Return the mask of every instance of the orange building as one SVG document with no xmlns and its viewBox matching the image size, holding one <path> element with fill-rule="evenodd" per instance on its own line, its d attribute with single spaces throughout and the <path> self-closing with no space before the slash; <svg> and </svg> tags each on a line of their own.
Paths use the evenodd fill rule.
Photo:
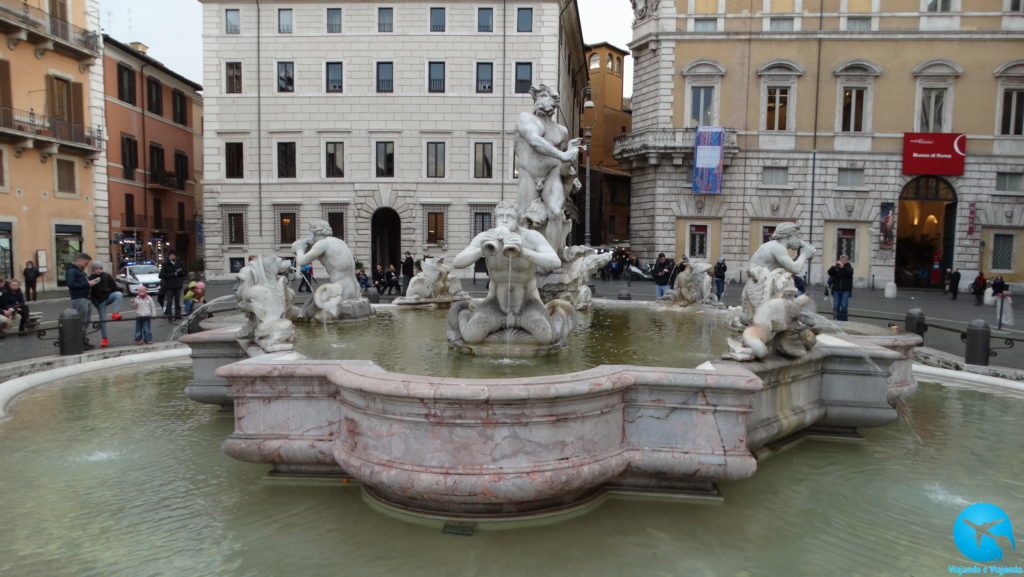
<svg viewBox="0 0 1024 577">
<path fill-rule="evenodd" d="M 64 270 L 78 252 L 85 251 L 100 259 L 106 256 L 109 243 L 105 218 L 106 197 L 104 177 L 102 71 L 98 64 L 101 51 L 97 0 L 70 3 L 66 0 L 48 0 L 48 11 L 22 2 L 0 2 L 0 275 L 21 280 L 26 261 L 32 261 L 45 271 L 37 288 L 45 290 L 64 284 Z"/>
<path fill-rule="evenodd" d="M 106 123 L 109 136 L 108 157 L 110 234 L 116 267 L 126 262 L 153 260 L 158 263 L 173 248 L 190 271 L 201 267 L 196 258 L 199 209 L 202 205 L 199 190 L 202 109 L 201 86 L 174 72 L 146 54 L 146 47 L 140 43 L 124 44 L 104 35 L 104 67 L 105 75 Z"/>
<path fill-rule="evenodd" d="M 589 130 L 591 135 L 588 152 L 590 156 L 591 232 L 590 244 L 610 246 L 628 245 L 630 220 L 630 176 L 628 171 L 622 169 L 613 155 L 614 138 L 629 133 L 632 128 L 628 99 L 623 96 L 623 59 L 630 53 L 607 43 L 586 46 L 586 61 L 588 65 L 590 94 L 588 100 L 594 104 L 593 108 L 584 108 L 582 123 L 585 130 Z M 575 232 L 578 243 L 584 242 L 585 221 Z M 585 202 L 585 188 L 579 199 Z M 579 205 L 581 213 L 586 210 L 585 205 Z M 587 176 L 584 171 L 583 176 L 585 185 Z"/>
</svg>

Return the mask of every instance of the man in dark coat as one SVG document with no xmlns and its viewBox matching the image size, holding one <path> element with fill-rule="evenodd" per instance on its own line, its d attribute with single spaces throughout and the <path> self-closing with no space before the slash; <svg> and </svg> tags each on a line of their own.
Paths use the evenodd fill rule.
<svg viewBox="0 0 1024 577">
<path fill-rule="evenodd" d="M 404 254 L 404 258 L 401 264 L 401 295 L 405 296 L 410 282 L 415 274 L 414 268 L 415 264 L 410 251 L 406 251 Z"/>
<path fill-rule="evenodd" d="M 666 259 L 665 253 L 659 253 L 657 260 L 654 266 L 653 273 L 656 289 L 656 297 L 661 298 L 670 287 L 671 277 L 674 267 L 673 261 Z"/>
<path fill-rule="evenodd" d="M 83 328 L 88 326 L 91 314 L 91 303 L 90 299 L 92 286 L 98 283 L 99 279 L 89 280 L 85 270 L 93 258 L 85 253 L 79 253 L 71 264 L 66 267 L 66 283 L 71 301 L 70 306 L 79 313 L 83 322 Z"/>
<path fill-rule="evenodd" d="M 174 318 L 180 319 L 182 314 L 181 293 L 186 275 L 184 267 L 178 259 L 174 251 L 170 251 L 162 265 L 159 275 L 161 282 L 161 291 L 164 295 L 164 314 L 169 317 L 172 313 L 172 303 L 174 311 Z"/>
<path fill-rule="evenodd" d="M 23 276 L 25 280 L 25 295 L 27 301 L 33 301 L 38 300 L 37 289 L 37 283 L 39 278 L 42 274 L 36 266 L 33 261 L 27 261 L 26 266 L 23 271 Z"/>
<path fill-rule="evenodd" d="M 5 288 L 0 289 L 0 314 L 11 318 L 15 314 L 20 315 L 19 334 L 23 335 L 26 334 L 29 318 L 29 308 L 26 304 L 25 298 L 20 288 L 20 283 L 16 280 L 11 280 Z"/>
<path fill-rule="evenodd" d="M 852 293 L 854 270 L 848 259 L 847 255 L 841 255 L 835 265 L 829 268 L 827 273 L 831 281 L 831 289 L 833 300 L 833 319 L 836 321 L 848 321 L 848 304 Z"/>
<path fill-rule="evenodd" d="M 92 287 L 90 295 L 91 300 L 99 312 L 99 316 L 101 332 L 101 348 L 107 347 L 109 343 L 106 319 L 107 307 L 112 310 L 111 319 L 115 321 L 121 319 L 120 311 L 122 295 L 116 282 L 111 275 L 105 272 L 101 263 L 94 261 L 90 267 L 91 274 L 89 280 L 97 279 L 99 282 Z"/>
<path fill-rule="evenodd" d="M 948 276 L 949 282 L 949 289 L 952 294 L 952 300 L 957 300 L 958 293 L 959 289 L 959 284 L 961 280 L 961 274 L 958 269 L 954 267 Z"/>
</svg>

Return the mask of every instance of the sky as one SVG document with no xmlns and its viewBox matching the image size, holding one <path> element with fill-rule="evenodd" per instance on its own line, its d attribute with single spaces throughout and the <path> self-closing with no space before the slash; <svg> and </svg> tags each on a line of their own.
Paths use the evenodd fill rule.
<svg viewBox="0 0 1024 577">
<path fill-rule="evenodd" d="M 101 23 L 103 31 L 122 43 L 138 41 L 150 47 L 149 55 L 176 72 L 202 85 L 202 36 L 201 21 L 202 5 L 196 0 L 101 0 Z M 584 41 L 589 44 L 607 42 L 626 50 L 632 35 L 631 23 L 633 18 L 630 0 L 577 0 L 583 29 Z M 632 94 L 632 60 L 628 57 L 624 62 L 626 95 Z"/>
</svg>

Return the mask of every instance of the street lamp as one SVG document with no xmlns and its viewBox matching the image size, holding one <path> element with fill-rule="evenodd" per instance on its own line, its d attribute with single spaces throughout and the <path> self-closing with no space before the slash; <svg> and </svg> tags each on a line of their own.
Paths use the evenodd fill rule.
<svg viewBox="0 0 1024 577">
<path fill-rule="evenodd" d="M 590 142 L 592 135 L 591 130 L 594 126 L 596 119 L 592 117 L 590 125 L 584 127 L 584 135 L 585 141 L 584 150 L 586 153 L 586 179 L 584 209 L 585 213 L 584 246 L 590 246 L 591 242 L 591 178 L 590 169 L 591 159 Z M 584 113 L 589 109 L 595 109 L 594 101 L 588 100 L 584 104 Z"/>
</svg>

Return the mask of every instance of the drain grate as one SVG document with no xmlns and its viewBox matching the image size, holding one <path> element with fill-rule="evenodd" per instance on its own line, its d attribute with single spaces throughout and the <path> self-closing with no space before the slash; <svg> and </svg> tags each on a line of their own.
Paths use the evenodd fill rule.
<svg viewBox="0 0 1024 577">
<path fill-rule="evenodd" d="M 451 521 L 445 523 L 443 527 L 442 533 L 457 535 L 472 536 L 475 531 L 475 523 L 471 522 L 461 522 Z"/>
</svg>

